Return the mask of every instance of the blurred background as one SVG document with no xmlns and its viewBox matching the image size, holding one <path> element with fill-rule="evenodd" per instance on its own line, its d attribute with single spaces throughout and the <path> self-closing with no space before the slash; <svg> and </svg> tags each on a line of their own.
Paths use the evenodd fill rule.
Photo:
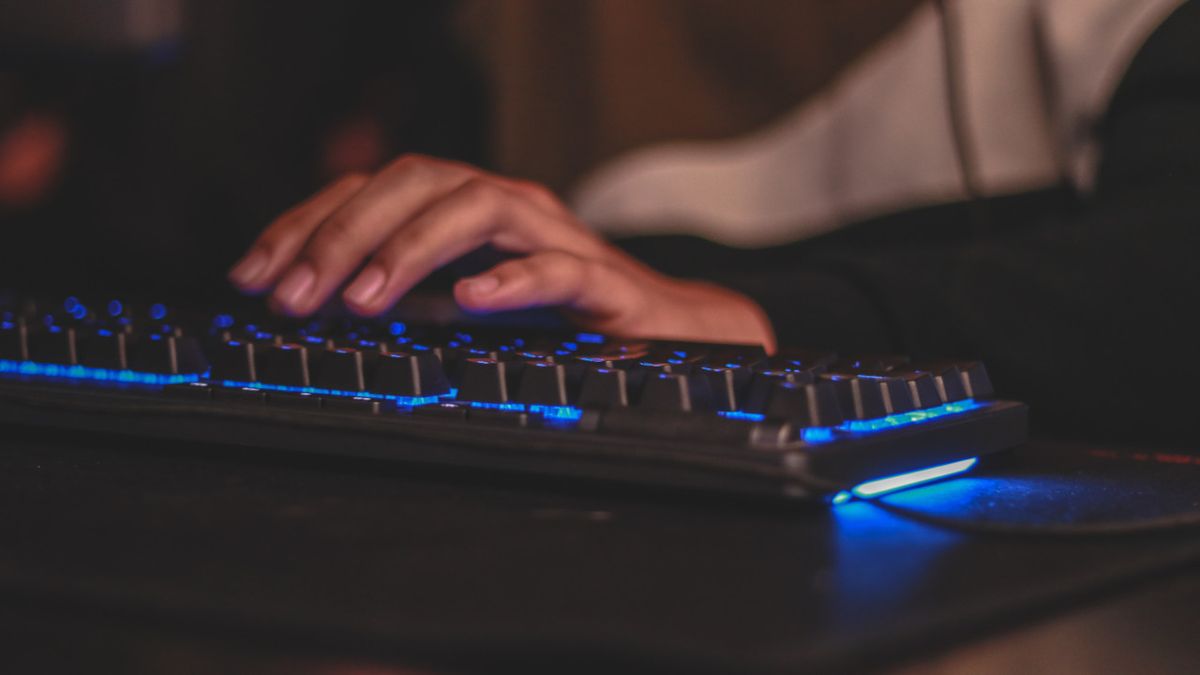
<svg viewBox="0 0 1200 675">
<path fill-rule="evenodd" d="M 224 273 L 262 227 L 276 215 L 341 173 L 373 170 L 400 153 L 417 152 L 453 158 L 545 183 L 562 193 L 592 166 L 630 148 L 663 140 L 719 138 L 749 131 L 793 108 L 904 19 L 919 0 L 423 0 L 399 2 L 360 0 L 0 0 L 0 234 L 4 253 L 0 286 L 46 290 L 104 288 L 197 296 L 225 287 Z"/>
</svg>

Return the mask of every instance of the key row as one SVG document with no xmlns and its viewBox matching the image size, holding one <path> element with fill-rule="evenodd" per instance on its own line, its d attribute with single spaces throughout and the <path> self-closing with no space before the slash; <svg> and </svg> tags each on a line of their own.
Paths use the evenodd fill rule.
<svg viewBox="0 0 1200 675">
<path fill-rule="evenodd" d="M 131 330 L 101 328 L 88 330 L 58 325 L 29 325 L 22 321 L 0 321 L 0 359 L 15 361 L 28 361 L 69 366 L 79 365 L 93 368 L 167 374 L 202 373 L 209 368 L 199 341 L 169 327 L 156 332 L 136 333 Z"/>
</svg>

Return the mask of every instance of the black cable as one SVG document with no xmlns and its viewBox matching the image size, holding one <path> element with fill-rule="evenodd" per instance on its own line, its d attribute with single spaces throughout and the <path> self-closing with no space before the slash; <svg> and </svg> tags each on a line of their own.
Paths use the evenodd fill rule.
<svg viewBox="0 0 1200 675">
<path fill-rule="evenodd" d="M 933 0 L 939 18 L 947 109 L 953 144 L 960 175 L 968 200 L 968 214 L 976 241 L 980 241 L 990 230 L 980 179 L 977 173 L 976 153 L 969 136 L 963 101 L 964 93 L 959 56 L 962 52 L 962 43 L 948 0 Z M 879 509 L 906 519 L 945 529 L 976 533 L 1015 535 L 1061 536 L 1138 534 L 1200 526 L 1200 511 L 1136 520 L 1124 520 L 1093 523 L 1028 525 L 943 517 L 889 503 L 881 499 L 870 501 Z"/>
<path fill-rule="evenodd" d="M 962 49 L 960 37 L 947 0 L 934 0 L 940 21 L 942 55 L 947 109 L 956 161 L 967 198 L 968 214 L 972 229 L 977 239 L 988 233 L 990 225 L 983 199 L 981 181 L 976 171 L 977 157 L 968 133 L 966 113 L 962 106 L 964 93 L 959 59 Z"/>
</svg>

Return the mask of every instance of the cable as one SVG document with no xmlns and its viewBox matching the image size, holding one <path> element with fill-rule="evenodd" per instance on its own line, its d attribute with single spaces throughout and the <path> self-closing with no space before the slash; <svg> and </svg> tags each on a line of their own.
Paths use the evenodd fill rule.
<svg viewBox="0 0 1200 675">
<path fill-rule="evenodd" d="M 976 171 L 976 155 L 968 133 L 966 114 L 963 108 L 963 86 L 958 57 L 962 50 L 960 36 L 952 16 L 947 0 L 933 0 L 939 16 L 947 109 L 956 160 L 968 203 L 968 214 L 973 232 L 978 239 L 990 231 L 990 225 L 983 198 L 981 182 Z"/>
</svg>

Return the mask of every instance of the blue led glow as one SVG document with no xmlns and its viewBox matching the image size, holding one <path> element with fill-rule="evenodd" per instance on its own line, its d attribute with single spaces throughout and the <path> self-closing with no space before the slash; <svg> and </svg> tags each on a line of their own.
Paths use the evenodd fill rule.
<svg viewBox="0 0 1200 675">
<path fill-rule="evenodd" d="M 530 412 L 540 413 L 547 418 L 561 420 L 579 420 L 582 416 L 582 410 L 578 408 L 566 406 L 548 406 L 535 404 L 529 406 Z"/>
<path fill-rule="evenodd" d="M 881 418 L 866 420 L 845 422 L 840 428 L 851 433 L 868 433 L 926 421 L 973 410 L 984 406 L 971 399 L 967 399 L 928 409 L 892 415 Z"/>
<path fill-rule="evenodd" d="M 561 348 L 569 352 L 573 352 L 578 350 L 578 343 L 570 341 L 566 341 L 561 344 Z"/>
<path fill-rule="evenodd" d="M 754 413 L 735 411 L 719 411 L 718 414 L 726 418 L 743 420 L 757 422 L 765 421 L 765 415 Z"/>
<path fill-rule="evenodd" d="M 811 445 L 826 443 L 834 440 L 834 436 L 833 429 L 826 427 L 810 427 L 802 430 L 801 437 L 804 442 Z"/>
<path fill-rule="evenodd" d="M 582 418 L 582 410 L 571 406 L 556 406 L 537 404 L 527 405 L 520 403 L 469 402 L 470 407 L 515 412 L 523 412 L 538 413 L 551 420 L 564 421 L 573 421 Z"/>
<path fill-rule="evenodd" d="M 439 402 L 442 397 L 435 396 L 423 397 L 411 397 L 360 391 L 348 391 L 309 387 L 303 387 L 252 382 L 225 380 L 220 382 L 223 387 L 246 388 L 251 388 L 269 391 L 275 391 L 314 394 L 324 396 L 329 396 L 353 398 L 363 398 L 395 401 L 398 406 L 411 407 L 426 405 Z"/>
<path fill-rule="evenodd" d="M 201 374 L 162 374 L 123 370 L 113 370 L 87 367 L 77 365 L 73 366 L 23 361 L 0 360 L 0 373 L 68 379 L 153 385 L 164 385 L 194 382 L 200 379 Z"/>
<path fill-rule="evenodd" d="M 117 317 L 121 315 L 124 310 L 123 304 L 118 300 L 113 300 L 108 303 L 107 310 L 110 316 Z"/>
<path fill-rule="evenodd" d="M 518 403 L 504 403 L 482 402 L 470 402 L 471 407 L 477 408 L 498 410 L 518 412 L 525 412 L 525 405 Z"/>
<path fill-rule="evenodd" d="M 64 302 L 64 310 L 69 313 L 73 313 L 78 306 L 80 305 L 80 301 L 74 296 L 69 296 Z"/>
<path fill-rule="evenodd" d="M 851 500 L 854 496 L 848 491 L 839 491 L 832 496 L 830 501 L 834 505 L 838 505 L 843 504 Z"/>
<path fill-rule="evenodd" d="M 82 304 L 78 304 L 69 312 L 71 316 L 78 320 L 84 319 L 87 315 L 88 311 L 86 307 Z"/>
<path fill-rule="evenodd" d="M 977 464 L 979 458 L 970 458 L 945 464 L 862 483 L 849 491 L 858 498 L 869 498 L 904 488 L 940 479 L 967 471 Z"/>
<path fill-rule="evenodd" d="M 167 312 L 166 306 L 160 303 L 156 303 L 150 306 L 149 314 L 152 319 L 157 321 L 162 319 L 166 316 Z"/>
<path fill-rule="evenodd" d="M 227 328 L 232 326 L 234 322 L 232 315 L 226 314 L 220 314 L 215 317 L 214 322 L 219 328 Z"/>
<path fill-rule="evenodd" d="M 591 344 L 600 344 L 604 342 L 604 336 L 602 335 L 591 333 L 580 333 L 576 335 L 576 341 Z"/>
</svg>

